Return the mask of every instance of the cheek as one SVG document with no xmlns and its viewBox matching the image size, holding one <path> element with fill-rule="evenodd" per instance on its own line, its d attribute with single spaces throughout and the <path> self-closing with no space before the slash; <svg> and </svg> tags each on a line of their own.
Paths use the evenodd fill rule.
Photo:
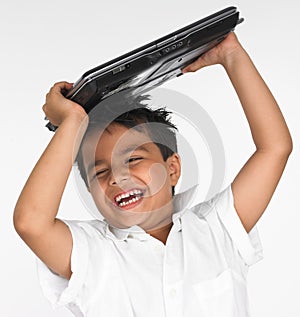
<svg viewBox="0 0 300 317">
<path fill-rule="evenodd" d="M 90 192 L 93 198 L 93 199 L 97 205 L 98 206 L 100 204 L 105 202 L 105 189 L 98 180 L 94 180 L 90 187 Z"/>
<path fill-rule="evenodd" d="M 153 163 L 148 170 L 148 173 L 149 181 L 148 185 L 151 190 L 151 194 L 154 195 L 160 191 L 167 185 L 168 185 L 167 178 L 167 172 L 166 168 L 163 164 L 159 163 Z"/>
</svg>

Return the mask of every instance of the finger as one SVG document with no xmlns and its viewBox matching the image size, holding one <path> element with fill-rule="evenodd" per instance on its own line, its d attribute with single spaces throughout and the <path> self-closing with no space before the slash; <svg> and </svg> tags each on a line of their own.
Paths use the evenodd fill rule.
<svg viewBox="0 0 300 317">
<path fill-rule="evenodd" d="M 73 84 L 65 81 L 63 81 L 55 83 L 53 87 L 50 89 L 50 93 L 51 92 L 61 93 L 64 90 L 68 90 L 72 88 Z"/>
<path fill-rule="evenodd" d="M 42 107 L 43 112 L 46 114 L 46 105 L 45 103 Z M 46 120 L 46 119 L 45 118 L 45 120 Z"/>
<path fill-rule="evenodd" d="M 182 73 L 195 72 L 197 70 L 195 66 L 192 64 L 191 64 L 187 66 L 182 70 Z"/>
<path fill-rule="evenodd" d="M 185 67 L 182 71 L 184 73 L 190 72 L 194 72 L 205 66 L 201 57 L 200 56 L 197 60 Z"/>
</svg>

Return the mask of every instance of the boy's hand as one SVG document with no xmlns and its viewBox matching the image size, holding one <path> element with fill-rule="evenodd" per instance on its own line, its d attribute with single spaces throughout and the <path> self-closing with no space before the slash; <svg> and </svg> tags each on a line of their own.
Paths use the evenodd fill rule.
<svg viewBox="0 0 300 317">
<path fill-rule="evenodd" d="M 67 82 L 58 82 L 51 88 L 49 92 L 46 96 L 46 102 L 43 106 L 43 110 L 49 120 L 53 125 L 58 126 L 67 118 L 72 116 L 76 117 L 80 120 L 83 120 L 87 115 L 83 107 L 76 103 L 64 97 L 62 92 L 65 90 L 68 90 L 72 88 L 72 84 Z"/>
<path fill-rule="evenodd" d="M 235 34 L 231 31 L 224 40 L 214 47 L 202 55 L 195 61 L 187 66 L 182 70 L 183 73 L 194 72 L 198 70 L 207 66 L 218 64 L 225 66 L 233 59 L 235 58 L 236 54 L 239 54 L 243 49 L 238 40 Z"/>
</svg>

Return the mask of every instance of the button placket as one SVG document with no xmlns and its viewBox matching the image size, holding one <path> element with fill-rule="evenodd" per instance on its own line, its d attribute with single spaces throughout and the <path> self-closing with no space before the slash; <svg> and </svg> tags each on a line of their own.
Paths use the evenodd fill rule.
<svg viewBox="0 0 300 317">
<path fill-rule="evenodd" d="M 171 316 L 173 317 L 178 316 L 182 316 L 182 277 L 183 271 L 182 262 L 182 255 L 179 253 L 183 251 L 178 246 L 181 242 L 181 233 L 176 230 L 171 231 L 166 245 L 164 261 L 163 277 L 165 306 L 166 312 L 166 316 Z"/>
</svg>

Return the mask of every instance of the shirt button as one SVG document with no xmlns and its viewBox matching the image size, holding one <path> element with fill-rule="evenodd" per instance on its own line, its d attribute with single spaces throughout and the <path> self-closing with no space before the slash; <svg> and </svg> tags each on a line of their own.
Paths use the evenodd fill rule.
<svg viewBox="0 0 300 317">
<path fill-rule="evenodd" d="M 171 297 L 175 297 L 177 292 L 175 288 L 172 288 L 169 293 Z"/>
</svg>

